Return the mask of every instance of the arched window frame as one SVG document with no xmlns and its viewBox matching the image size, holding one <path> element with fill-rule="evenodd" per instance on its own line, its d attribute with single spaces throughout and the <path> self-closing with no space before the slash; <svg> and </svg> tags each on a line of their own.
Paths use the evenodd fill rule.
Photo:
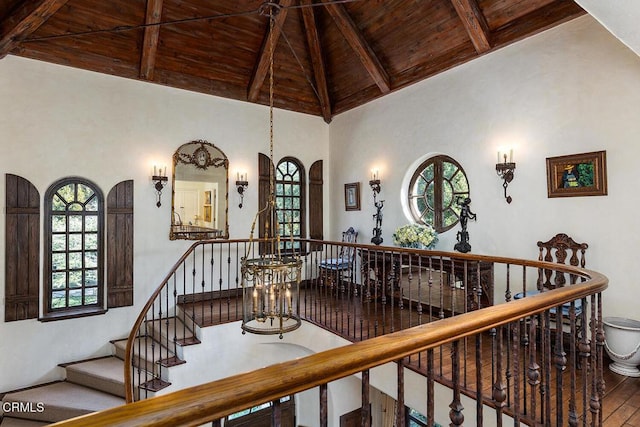
<svg viewBox="0 0 640 427">
<path fill-rule="evenodd" d="M 469 196 L 470 191 L 468 179 L 461 165 L 454 159 L 445 155 L 437 155 L 427 159 L 416 168 L 409 183 L 408 192 L 408 204 L 411 215 L 416 222 L 431 225 L 440 233 L 447 231 L 458 223 L 460 214 L 459 200 Z M 421 178 L 426 184 L 423 189 L 418 189 L 417 183 Z M 453 173 L 448 174 L 450 167 L 456 168 Z M 449 195 L 447 188 L 451 189 Z M 444 165 L 449 163 L 451 166 Z"/>
<path fill-rule="evenodd" d="M 286 251 L 295 249 L 300 251 L 300 246 L 298 242 L 294 242 L 293 248 L 289 239 L 293 233 L 293 238 L 306 238 L 306 213 L 305 170 L 303 164 L 297 159 L 293 157 L 284 157 L 278 162 L 275 172 L 275 181 L 276 203 L 277 211 L 276 213 L 281 241 L 281 248 Z"/>
<path fill-rule="evenodd" d="M 52 320 L 104 313 L 104 237 L 104 197 L 99 187 L 90 181 L 79 177 L 68 177 L 57 181 L 48 188 L 44 198 L 45 210 L 45 243 L 46 253 L 44 273 L 44 287 L 46 291 L 44 301 L 43 320 Z M 85 186 L 94 193 L 84 201 L 78 191 L 79 186 Z M 59 296 L 64 292 L 64 304 L 54 300 L 54 292 Z M 71 296 L 80 294 L 80 304 L 71 303 Z M 63 194 L 62 189 L 73 188 L 72 196 Z M 54 273 L 63 286 L 54 287 Z M 72 280 L 79 281 L 79 286 L 73 288 Z M 62 267 L 56 267 L 56 262 L 62 262 Z M 61 204 L 66 207 L 60 209 Z M 64 220 L 55 219 L 64 217 Z"/>
</svg>

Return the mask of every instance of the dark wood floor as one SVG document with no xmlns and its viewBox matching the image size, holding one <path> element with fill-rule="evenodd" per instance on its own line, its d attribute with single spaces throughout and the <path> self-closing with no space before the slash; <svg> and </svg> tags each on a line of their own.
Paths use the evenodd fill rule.
<svg viewBox="0 0 640 427">
<path fill-rule="evenodd" d="M 341 298 L 332 298 L 330 292 L 322 290 L 325 294 L 323 298 L 315 298 L 311 304 L 305 305 L 305 298 L 302 299 L 301 312 L 313 313 L 314 317 L 321 316 L 327 329 L 334 329 L 347 338 L 356 341 L 402 329 L 432 320 L 437 320 L 437 314 L 426 310 L 420 315 L 415 314 L 415 310 L 403 310 L 397 309 L 398 302 L 386 301 L 384 306 L 379 300 L 363 304 L 362 298 L 345 296 Z M 603 373 L 605 384 L 605 393 L 602 405 L 602 418 L 604 427 L 640 427 L 640 378 L 625 377 L 612 372 L 607 368 L 609 361 L 605 359 L 605 369 Z M 241 302 L 238 298 L 233 297 L 217 300 L 211 300 L 195 303 L 183 304 L 183 309 L 194 312 L 194 322 L 201 326 L 208 326 L 241 319 Z M 435 354 L 441 360 L 450 360 L 444 355 Z M 445 374 L 449 366 L 443 365 L 442 369 Z M 568 384 L 563 384 L 563 390 L 568 389 Z M 490 347 L 486 344 L 487 350 L 490 354 Z M 474 376 L 473 369 L 468 373 Z"/>
</svg>

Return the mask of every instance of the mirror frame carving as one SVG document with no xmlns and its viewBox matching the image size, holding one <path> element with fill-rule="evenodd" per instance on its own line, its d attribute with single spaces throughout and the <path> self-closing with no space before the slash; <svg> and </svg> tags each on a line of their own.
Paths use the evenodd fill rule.
<svg viewBox="0 0 640 427">
<path fill-rule="evenodd" d="M 170 239 L 171 240 L 194 240 L 217 239 L 229 239 L 228 207 L 229 187 L 229 162 L 225 153 L 213 144 L 205 140 L 199 139 L 181 145 L 175 152 L 173 156 L 172 187 Z M 208 231 L 201 229 L 204 227 L 180 224 L 175 224 L 175 191 L 176 169 L 178 165 L 191 165 L 200 170 L 205 170 L 211 167 L 216 168 L 224 167 L 226 171 L 225 176 L 224 219 L 225 217 L 224 229 Z M 216 157 L 212 152 L 218 152 L 222 157 Z M 193 146 L 192 151 L 189 146 Z"/>
</svg>

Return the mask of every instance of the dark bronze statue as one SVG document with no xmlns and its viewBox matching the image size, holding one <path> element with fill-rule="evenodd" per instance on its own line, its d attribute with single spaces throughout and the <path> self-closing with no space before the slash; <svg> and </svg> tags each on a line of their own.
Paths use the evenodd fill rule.
<svg viewBox="0 0 640 427">
<path fill-rule="evenodd" d="M 467 223 L 469 219 L 476 220 L 476 214 L 471 211 L 469 206 L 472 200 L 468 197 L 464 199 L 460 198 L 457 203 L 461 206 L 461 210 L 459 219 L 462 229 L 457 234 L 457 242 L 454 246 L 454 250 L 464 253 L 470 252 L 471 248 L 469 241 L 469 236 L 467 230 Z"/>
</svg>

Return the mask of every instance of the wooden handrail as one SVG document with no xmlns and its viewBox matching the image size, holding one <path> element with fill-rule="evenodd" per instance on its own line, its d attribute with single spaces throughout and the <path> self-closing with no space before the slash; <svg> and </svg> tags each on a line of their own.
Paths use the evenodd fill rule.
<svg viewBox="0 0 640 427">
<path fill-rule="evenodd" d="M 585 282 L 557 289 L 522 299 L 458 315 L 356 343 L 208 383 L 54 424 L 56 426 L 196 426 L 262 403 L 305 390 L 387 363 L 418 352 L 433 348 L 498 327 L 534 314 L 604 291 L 608 285 L 608 279 L 600 273 L 569 266 L 502 258 L 501 262 L 542 267 L 550 267 L 587 278 Z M 487 261 L 498 261 L 493 257 L 481 257 Z"/>
<path fill-rule="evenodd" d="M 161 293 L 175 272 L 182 264 L 193 252 L 198 247 L 207 244 L 222 242 L 219 240 L 204 240 L 193 243 L 174 265 L 161 283 L 151 295 L 141 310 L 129 333 L 125 350 L 124 369 L 125 397 L 127 402 L 133 402 L 132 372 L 133 346 L 138 333 L 144 321 L 147 314 L 152 307 L 156 299 Z M 224 240 L 224 244 L 243 243 L 250 241 L 247 239 L 235 239 L 233 240 Z"/>
</svg>

